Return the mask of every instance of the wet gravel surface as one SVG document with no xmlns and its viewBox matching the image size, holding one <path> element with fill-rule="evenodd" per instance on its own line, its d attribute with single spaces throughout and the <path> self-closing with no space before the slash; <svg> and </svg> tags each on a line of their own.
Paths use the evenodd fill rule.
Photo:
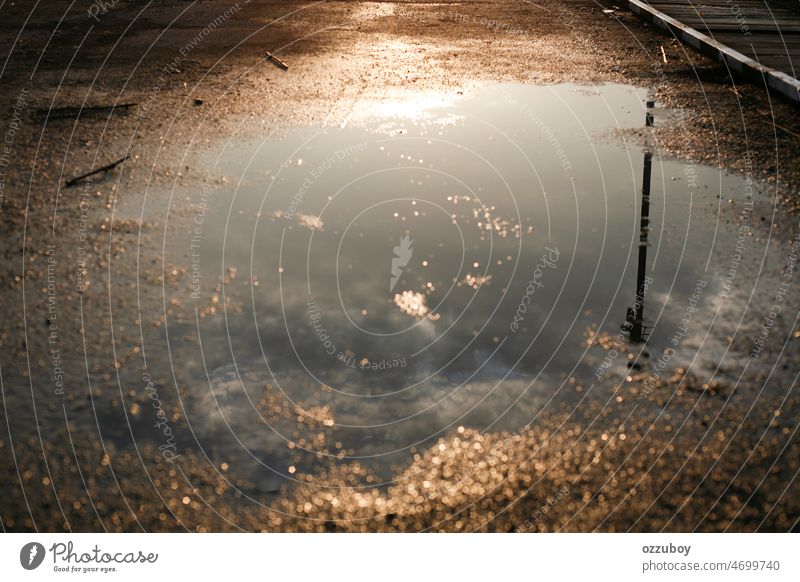
<svg viewBox="0 0 800 582">
<path fill-rule="evenodd" d="M 381 2 L 169 1 L 147 4 L 120 1 L 102 12 L 89 2 L 52 1 L 34 8 L 20 2 L 0 7 L 0 44 L 3 56 L 0 117 L 0 226 L 3 242 L 0 276 L 0 376 L 2 382 L 0 518 L 5 531 L 559 531 L 784 531 L 796 529 L 800 513 L 797 375 L 797 298 L 791 283 L 797 220 L 800 155 L 797 109 L 759 87 L 734 81 L 724 68 L 638 21 L 632 14 L 589 1 Z M 405 452 L 379 471 L 362 463 L 339 441 L 336 411 L 321 405 L 326 387 L 293 402 L 265 381 L 252 423 L 285 427 L 291 438 L 280 446 L 281 476 L 260 481 L 244 464 L 191 445 L 196 426 L 185 408 L 198 388 L 182 381 L 205 363 L 184 358 L 175 344 L 198 342 L 190 331 L 173 338 L 167 322 L 200 319 L 225 330 L 223 315 L 245 309 L 225 288 L 237 280 L 237 270 L 223 272 L 197 309 L 179 298 L 190 286 L 191 273 L 171 259 L 170 234 L 190 225 L 205 187 L 224 188 L 239 178 L 212 172 L 205 161 L 229 141 L 288 136 L 297 128 L 358 126 L 376 105 L 433 95 L 447 103 L 461 103 L 497 83 L 597 85 L 616 82 L 645 88 L 658 107 L 653 139 L 659 155 L 690 167 L 698 163 L 756 184 L 752 216 L 741 192 L 712 192 L 707 225 L 736 234 L 746 214 L 748 250 L 730 292 L 736 307 L 724 311 L 703 358 L 723 371 L 690 370 L 691 356 L 654 379 L 653 362 L 638 359 L 642 349 L 614 339 L 617 330 L 586 330 L 586 345 L 600 361 L 612 352 L 631 366 L 596 383 L 592 399 L 578 406 L 553 406 L 524 429 L 506 432 L 461 426 Z M 742 366 L 765 317 L 769 319 L 769 339 L 759 357 Z M 116 169 L 66 188 L 64 181 L 129 155 Z M 58 108 L 137 104 L 75 115 Z M 563 383 L 580 402 L 588 386 L 566 376 Z M 644 144 L 644 131 L 620 128 L 618 138 Z M 178 370 L 171 378 L 151 375 L 158 361 Z M 268 50 L 288 65 L 288 71 L 263 58 Z M 769 317 L 774 303 L 781 302 L 780 315 Z"/>
</svg>

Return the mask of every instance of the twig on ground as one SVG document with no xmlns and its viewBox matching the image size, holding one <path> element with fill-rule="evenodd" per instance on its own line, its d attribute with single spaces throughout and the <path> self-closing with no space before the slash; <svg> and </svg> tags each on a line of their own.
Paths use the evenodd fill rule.
<svg viewBox="0 0 800 582">
<path fill-rule="evenodd" d="M 108 111 L 122 111 L 138 105 L 137 103 L 121 103 L 121 104 L 97 106 L 73 107 L 64 107 L 48 109 L 39 109 L 32 112 L 41 119 L 46 117 L 50 119 L 72 118 L 76 118 L 86 113 L 98 113 Z"/>
<path fill-rule="evenodd" d="M 126 154 L 124 157 L 117 160 L 106 165 L 71 179 L 65 182 L 65 187 L 70 187 L 78 183 L 83 180 L 96 174 L 110 170 L 130 158 L 130 154 Z"/>
<path fill-rule="evenodd" d="M 287 71 L 288 69 L 288 65 L 268 51 L 265 58 L 270 61 L 282 70 Z"/>
</svg>

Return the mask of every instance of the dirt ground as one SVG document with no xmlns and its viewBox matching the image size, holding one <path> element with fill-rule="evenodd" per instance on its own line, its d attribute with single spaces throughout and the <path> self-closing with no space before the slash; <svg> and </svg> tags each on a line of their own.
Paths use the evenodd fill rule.
<svg viewBox="0 0 800 582">
<path fill-rule="evenodd" d="M 143 184 L 156 193 L 199 184 L 204 174 L 193 157 L 185 158 L 188 143 L 211 144 L 221 136 L 279 132 L 295 126 L 341 124 L 361 116 L 366 104 L 431 91 L 460 100 L 495 82 L 599 84 L 613 82 L 649 87 L 658 107 L 684 111 L 685 124 L 658 129 L 661 153 L 753 175 L 770 187 L 767 194 L 780 208 L 771 219 L 788 238 L 800 206 L 800 129 L 796 107 L 758 87 L 732 79 L 725 69 L 607 2 L 547 0 L 396 2 L 245 0 L 53 2 L 1 4 L 0 134 L 7 136 L 0 204 L 2 239 L 0 335 L 4 414 L 0 419 L 0 517 L 5 531 L 357 530 L 614 531 L 622 530 L 785 531 L 798 526 L 800 499 L 796 477 L 800 446 L 790 412 L 798 410 L 795 395 L 783 404 L 781 417 L 772 402 L 755 411 L 724 409 L 713 398 L 691 413 L 698 426 L 721 413 L 731 427 L 763 421 L 775 429 L 762 439 L 731 431 L 729 440 L 712 433 L 690 454 L 666 432 L 643 440 L 655 418 L 608 433 L 584 433 L 576 423 L 553 417 L 553 430 L 532 429 L 519 435 L 482 435 L 468 429 L 411 458 L 391 487 L 364 492 L 358 487 L 372 478 L 358 465 L 304 478 L 307 482 L 277 501 L 247 499 L 237 490 L 238 478 L 188 452 L 179 463 L 168 463 L 150 443 L 138 447 L 70 433 L 62 398 L 29 384 L 32 368 L 48 366 L 47 325 L 47 248 L 68 236 L 85 220 L 95 287 L 83 295 L 76 293 L 67 267 L 58 266 L 60 343 L 90 352 L 92 385 L 87 394 L 69 395 L 68 403 L 102 400 L 124 408 L 125 395 L 113 380 L 121 361 L 137 353 L 112 353 L 114 326 L 135 326 L 136 316 L 112 323 L 106 272 L 133 259 L 142 223 L 117 221 L 109 238 L 112 209 L 123 214 L 130 200 L 118 200 L 115 194 Z M 118 181 L 98 184 L 87 218 L 76 201 L 80 188 L 64 188 L 64 181 L 127 155 L 131 157 L 115 171 Z M 135 107 L 61 117 L 58 108 L 131 103 Z M 161 309 L 161 294 L 139 297 L 144 311 Z M 661 478 L 658 467 L 684 466 L 679 479 Z M 783 355 L 784 379 L 794 376 L 794 352 Z M 263 57 L 269 50 L 289 66 L 285 71 Z M 165 275 L 154 268 L 143 276 L 163 284 Z M 321 493 L 314 483 L 320 479 L 339 493 Z M 708 505 L 688 503 L 692 498 L 712 500 Z"/>
</svg>

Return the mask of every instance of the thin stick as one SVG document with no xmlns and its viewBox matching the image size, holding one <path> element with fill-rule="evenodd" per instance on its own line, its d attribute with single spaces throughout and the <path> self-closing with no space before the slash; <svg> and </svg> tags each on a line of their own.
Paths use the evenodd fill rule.
<svg viewBox="0 0 800 582">
<path fill-rule="evenodd" d="M 663 45 L 659 47 L 661 48 L 660 49 L 662 54 L 663 62 L 666 64 L 668 64 L 667 55 L 666 57 L 665 51 Z"/>
<path fill-rule="evenodd" d="M 288 65 L 268 51 L 265 58 L 270 61 L 278 67 L 285 71 L 289 70 L 288 69 Z"/>
<path fill-rule="evenodd" d="M 768 119 L 770 124 L 774 127 L 781 130 L 790 135 L 796 138 L 800 138 L 800 136 L 797 132 L 782 125 L 780 125 L 774 122 L 774 117 L 768 113 L 762 110 L 757 110 L 757 113 Z"/>
<path fill-rule="evenodd" d="M 101 167 L 79 176 L 66 181 L 65 186 L 69 187 L 74 185 L 81 181 L 98 173 L 110 170 L 125 161 L 131 156 L 128 154 L 120 159 Z"/>
<path fill-rule="evenodd" d="M 76 117 L 84 113 L 100 112 L 105 111 L 112 111 L 118 109 L 127 109 L 138 105 L 138 103 L 124 103 L 108 106 L 69 107 L 47 109 L 37 109 L 34 113 L 41 117 L 49 116 L 51 118 Z"/>
<path fill-rule="evenodd" d="M 781 125 L 773 123 L 774 126 L 779 129 L 792 136 L 796 138 L 800 138 L 800 134 L 797 133 Z"/>
</svg>

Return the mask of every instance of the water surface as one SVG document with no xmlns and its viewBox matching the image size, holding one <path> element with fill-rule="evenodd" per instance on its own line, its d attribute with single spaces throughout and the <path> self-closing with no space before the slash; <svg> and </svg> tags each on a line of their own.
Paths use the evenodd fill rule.
<svg viewBox="0 0 800 582">
<path fill-rule="evenodd" d="M 643 403 L 611 400 L 631 367 L 647 366 L 667 348 L 669 369 L 693 359 L 701 343 L 708 354 L 721 354 L 723 343 L 707 334 L 709 322 L 718 309 L 730 257 L 736 252 L 735 212 L 720 203 L 726 199 L 748 202 L 753 185 L 704 165 L 667 160 L 644 128 L 646 92 L 634 87 L 607 84 L 599 87 L 499 85 L 453 105 L 435 101 L 377 104 L 344 127 L 304 128 L 273 133 L 258 140 L 229 140 L 204 156 L 210 175 L 201 190 L 175 193 L 192 201 L 190 215 L 175 216 L 165 234 L 165 261 L 186 273 L 181 288 L 168 298 L 181 306 L 166 322 L 175 379 L 189 387 L 182 401 L 193 437 L 219 461 L 241 456 L 265 476 L 266 487 L 329 458 L 355 459 L 379 470 L 407 460 L 409 453 L 461 425 L 487 430 L 515 430 L 535 422 L 543 410 L 604 410 L 612 402 L 622 417 Z M 627 352 L 588 346 L 595 330 L 613 342 L 636 299 L 643 162 L 645 150 L 654 151 L 646 264 L 647 290 L 644 307 L 647 344 L 628 344 Z M 657 124 L 669 122 L 669 114 L 656 112 Z"/>
</svg>

